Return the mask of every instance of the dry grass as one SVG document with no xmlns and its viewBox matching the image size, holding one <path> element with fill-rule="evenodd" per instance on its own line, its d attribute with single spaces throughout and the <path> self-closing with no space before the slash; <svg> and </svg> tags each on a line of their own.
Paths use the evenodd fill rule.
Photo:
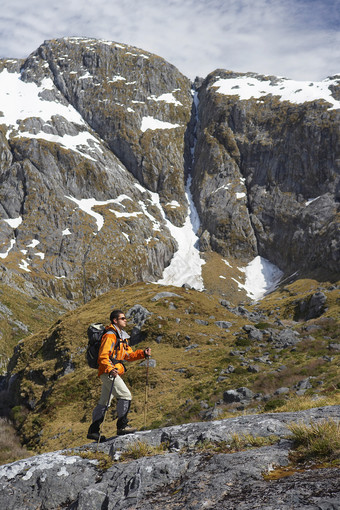
<svg viewBox="0 0 340 510">
<path fill-rule="evenodd" d="M 274 435 L 264 437 L 262 436 L 255 436 L 249 433 L 245 434 L 241 434 L 233 433 L 230 440 L 224 441 L 204 441 L 197 444 L 195 448 L 201 452 L 208 453 L 231 453 L 240 451 L 244 450 L 248 448 L 256 448 L 270 445 L 274 444 L 278 441 L 278 437 Z"/>
<path fill-rule="evenodd" d="M 35 454 L 25 448 L 21 446 L 20 441 L 13 426 L 11 425 L 9 421 L 3 418 L 0 418 L 0 465 L 8 463 L 13 462 L 20 459 L 29 457 Z"/>
<path fill-rule="evenodd" d="M 308 425 L 301 423 L 291 423 L 288 427 L 291 432 L 294 443 L 295 449 L 291 454 L 291 459 L 295 462 L 303 462 L 312 460 L 334 462 L 340 463 L 340 423 L 332 419 L 327 419 L 317 422 L 312 422 Z"/>
<path fill-rule="evenodd" d="M 232 314 L 220 304 L 218 296 L 205 292 L 141 283 L 114 290 L 93 300 L 75 311 L 67 313 L 49 329 L 27 338 L 20 345 L 20 356 L 12 374 L 19 373 L 21 399 L 37 403 L 34 409 L 25 414 L 19 424 L 21 433 L 36 452 L 41 452 L 79 446 L 85 443 L 92 410 L 96 404 L 100 393 L 100 384 L 95 371 L 88 368 L 85 361 L 86 331 L 88 325 L 95 321 L 107 323 L 109 312 L 114 306 L 127 310 L 137 303 L 148 309 L 152 314 L 144 328 L 148 336 L 137 348 L 151 347 L 157 365 L 149 369 L 149 385 L 145 404 L 145 386 L 146 370 L 138 362 L 129 364 L 125 379 L 133 394 L 130 418 L 133 426 L 147 429 L 201 420 L 202 401 L 210 407 L 222 399 L 224 390 L 245 386 L 254 391 L 261 390 L 262 394 L 272 393 L 281 386 L 288 385 L 292 391 L 278 402 L 275 411 L 289 411 L 306 409 L 318 406 L 339 404 L 339 376 L 334 353 L 326 352 L 334 357 L 333 361 L 320 361 L 320 354 L 317 349 L 309 350 L 305 344 L 303 349 L 277 351 L 266 341 L 259 343 L 254 341 L 248 346 L 237 345 L 236 341 L 244 325 L 250 323 L 249 319 Z M 230 356 L 230 350 L 244 350 L 247 360 L 260 356 L 267 351 L 272 364 L 261 364 L 261 373 L 253 374 L 241 365 L 241 359 Z M 312 378 L 313 387 L 304 398 L 294 396 L 293 384 L 310 375 L 317 375 L 318 379 Z M 115 434 L 115 424 L 110 410 L 103 426 L 103 432 L 107 437 Z M 221 405 L 222 414 L 217 419 L 235 416 L 235 407 Z M 285 301 L 279 301 L 283 294 L 277 293 L 276 301 L 271 296 L 270 307 L 284 309 Z M 236 368 L 222 382 L 218 381 L 220 372 L 231 364 Z M 227 320 L 233 324 L 229 331 L 222 330 L 215 325 L 216 320 Z M 155 294 L 166 291 L 179 295 L 153 302 Z M 243 409 L 242 413 L 263 412 L 263 405 L 258 401 L 252 404 L 253 409 Z M 71 361 L 73 370 L 65 374 L 64 369 Z M 275 317 L 269 315 L 267 321 L 272 328 Z M 287 370 L 277 370 L 283 363 Z M 196 321 L 207 320 L 207 325 Z M 296 293 L 288 299 L 297 299 Z M 131 331 L 131 322 L 126 329 Z M 188 349 L 194 343 L 197 347 Z M 318 386 L 319 379 L 324 382 Z M 262 306 L 262 302 L 253 308 Z"/>
<path fill-rule="evenodd" d="M 138 459 L 142 457 L 147 457 L 157 455 L 163 453 L 167 450 L 167 444 L 162 443 L 158 446 L 152 446 L 147 443 L 139 440 L 129 444 L 127 448 L 121 455 L 120 459 L 121 461 L 132 460 Z"/>
<path fill-rule="evenodd" d="M 275 412 L 294 412 L 301 411 L 318 407 L 323 407 L 327 406 L 340 405 L 340 393 L 334 393 L 333 395 L 316 397 L 315 395 L 292 396 L 290 399 L 281 406 L 275 409 Z"/>
</svg>

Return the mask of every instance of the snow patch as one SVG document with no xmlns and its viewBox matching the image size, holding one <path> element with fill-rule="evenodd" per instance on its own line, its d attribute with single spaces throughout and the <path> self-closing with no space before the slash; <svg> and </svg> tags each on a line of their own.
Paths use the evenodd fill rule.
<svg viewBox="0 0 340 510">
<path fill-rule="evenodd" d="M 168 93 L 164 93 L 157 97 L 153 95 L 149 96 L 148 99 L 153 100 L 159 102 L 159 101 L 163 101 L 169 103 L 175 104 L 177 106 L 183 106 L 181 102 L 176 99 L 172 92 Z"/>
<path fill-rule="evenodd" d="M 242 284 L 234 279 L 237 283 L 240 289 L 244 289 L 249 297 L 255 301 L 260 299 L 267 293 L 275 289 L 283 275 L 283 272 L 276 266 L 263 257 L 257 256 L 245 267 L 245 284 Z"/>
<path fill-rule="evenodd" d="M 29 264 L 26 260 L 22 259 L 21 262 L 21 264 L 19 264 L 19 268 L 20 268 L 27 272 L 31 272 L 32 271 L 28 268 Z"/>
<path fill-rule="evenodd" d="M 151 130 L 164 129 L 172 129 L 180 127 L 180 125 L 178 124 L 174 124 L 156 119 L 150 116 L 147 116 L 142 118 L 141 131 L 144 132 L 149 129 Z"/>
<path fill-rule="evenodd" d="M 186 283 L 197 290 L 203 290 L 204 286 L 202 276 L 202 265 L 206 262 L 200 258 L 200 254 L 197 245 L 198 238 L 196 234 L 200 225 L 198 214 L 194 205 L 190 189 L 191 179 L 189 176 L 186 187 L 186 196 L 189 208 L 189 213 L 186 219 L 183 227 L 176 227 L 170 221 L 166 220 L 166 223 L 173 237 L 178 242 L 178 248 L 173 257 L 169 266 L 165 268 L 162 279 L 157 282 L 158 284 L 180 286 Z"/>
<path fill-rule="evenodd" d="M 308 199 L 305 203 L 305 206 L 308 206 L 309 205 L 320 198 L 320 196 L 317 197 L 312 199 Z"/>
<path fill-rule="evenodd" d="M 122 77 L 124 76 L 117 75 L 113 77 L 112 80 L 111 80 L 107 83 L 113 83 L 119 81 L 126 81 L 126 78 Z"/>
<path fill-rule="evenodd" d="M 22 222 L 22 217 L 19 216 L 19 217 L 11 219 L 6 219 L 2 220 L 5 221 L 8 225 L 14 229 L 18 228 Z"/>
<path fill-rule="evenodd" d="M 30 244 L 26 245 L 27 247 L 34 248 L 39 244 L 41 243 L 38 240 L 34 239 L 33 239 Z"/>
<path fill-rule="evenodd" d="M 172 208 L 176 208 L 180 207 L 180 204 L 177 202 L 179 201 L 173 200 L 172 201 L 167 203 L 166 206 L 170 206 Z"/>
<path fill-rule="evenodd" d="M 9 253 L 12 249 L 16 242 L 13 238 L 10 242 L 10 246 L 5 253 L 0 253 L 0 258 L 3 259 L 7 258 L 7 257 Z"/>
<path fill-rule="evenodd" d="M 81 199 L 79 200 L 73 197 L 64 195 L 66 198 L 76 203 L 81 210 L 95 218 L 97 223 L 97 228 L 98 232 L 101 230 L 104 224 L 104 219 L 102 215 L 92 210 L 93 207 L 97 206 L 101 206 L 114 203 L 114 204 L 118 204 L 122 205 L 121 202 L 126 199 L 133 200 L 124 193 L 115 199 L 111 199 L 104 201 L 99 201 L 93 198 L 85 199 Z"/>
</svg>

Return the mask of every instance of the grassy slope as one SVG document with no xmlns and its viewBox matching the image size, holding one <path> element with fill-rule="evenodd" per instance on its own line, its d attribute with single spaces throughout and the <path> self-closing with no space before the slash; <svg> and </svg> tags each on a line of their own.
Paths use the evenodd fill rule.
<svg viewBox="0 0 340 510">
<path fill-rule="evenodd" d="M 0 287 L 0 374 L 5 372 L 8 359 L 13 353 L 14 348 L 20 340 L 29 334 L 34 333 L 49 326 L 60 314 L 65 312 L 65 308 L 52 299 L 40 296 L 40 298 L 30 296 L 22 290 L 15 289 L 1 282 Z"/>
<path fill-rule="evenodd" d="M 321 286 L 316 281 L 306 280 L 297 282 L 269 296 L 256 306 L 269 314 L 266 321 L 271 327 L 283 329 L 274 322 L 280 318 L 284 324 L 298 329 L 305 338 L 294 348 L 278 350 L 265 341 L 257 342 L 246 339 L 242 327 L 251 321 L 228 312 L 219 302 L 219 297 L 209 293 L 142 283 L 115 290 L 99 297 L 75 311 L 69 312 L 47 330 L 25 339 L 20 345 L 20 354 L 12 369 L 23 377 L 17 396 L 17 405 L 25 399 L 33 409 L 27 413 L 22 406 L 16 405 L 12 412 L 24 442 L 37 451 L 45 451 L 83 444 L 86 440 L 86 433 L 91 417 L 91 412 L 99 396 L 100 386 L 95 371 L 87 367 L 84 357 L 87 325 L 94 321 L 106 322 L 111 309 L 118 307 L 126 311 L 136 303 L 145 307 L 153 314 L 142 329 L 149 335 L 138 347 L 150 346 L 158 366 L 149 369 L 149 385 L 146 398 L 145 385 L 146 367 L 139 367 L 139 362 L 129 364 L 126 380 L 134 395 L 131 413 L 132 424 L 138 427 L 152 427 L 199 420 L 202 400 L 212 407 L 215 403 L 223 412 L 218 418 L 229 416 L 231 412 L 240 411 L 237 407 L 220 405 L 224 390 L 245 386 L 257 392 L 269 395 L 268 400 L 254 402 L 242 412 L 259 412 L 266 410 L 294 407 L 338 403 L 340 381 L 336 351 L 329 351 L 329 343 L 338 341 L 340 324 L 339 320 L 340 290 L 326 290 L 328 308 L 323 317 L 307 322 L 320 325 L 320 329 L 313 331 L 313 340 L 305 329 L 305 322 L 293 322 L 296 306 L 294 302 L 301 295 L 309 295 Z M 312 386 L 303 397 L 297 398 L 293 389 L 289 395 L 278 398 L 272 394 L 279 387 L 292 385 L 312 375 Z M 260 373 L 250 373 L 243 363 L 265 355 L 269 356 L 270 364 L 256 362 L 260 367 Z M 116 431 L 112 418 L 109 414 L 103 427 L 105 435 L 112 435 Z M 152 302 L 157 292 L 172 291 L 179 296 Z M 214 324 L 218 319 L 233 322 L 230 331 L 224 331 Z M 232 364 L 236 370 L 218 383 L 220 372 Z M 243 358 L 230 355 L 230 350 L 244 350 Z M 197 324 L 196 320 L 208 320 L 208 325 Z M 287 368 L 278 370 L 283 364 Z M 323 284 L 325 289 L 331 285 Z M 195 343 L 196 347 L 187 349 Z"/>
</svg>

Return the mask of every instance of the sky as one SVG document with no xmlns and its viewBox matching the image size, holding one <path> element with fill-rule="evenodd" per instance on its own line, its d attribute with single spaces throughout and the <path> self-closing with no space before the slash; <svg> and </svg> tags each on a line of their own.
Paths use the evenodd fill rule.
<svg viewBox="0 0 340 510">
<path fill-rule="evenodd" d="M 242 72 L 254 72 L 285 77 L 297 80 L 321 80 L 329 76 L 340 73 L 340 0 L 89 0 L 60 0 L 54 3 L 43 0 L 2 0 L 0 19 L 0 58 L 25 58 L 45 40 L 67 36 L 79 36 L 109 40 L 132 45 L 157 54 L 176 66 L 182 73 L 192 79 L 198 76 L 203 77 L 218 68 Z"/>
</svg>

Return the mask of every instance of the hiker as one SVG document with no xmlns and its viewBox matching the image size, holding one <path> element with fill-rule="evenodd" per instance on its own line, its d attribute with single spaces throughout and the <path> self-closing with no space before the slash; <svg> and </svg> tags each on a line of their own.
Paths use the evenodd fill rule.
<svg viewBox="0 0 340 510">
<path fill-rule="evenodd" d="M 113 310 L 110 315 L 110 326 L 106 326 L 106 331 L 102 338 L 98 358 L 98 374 L 102 383 L 101 395 L 99 401 L 92 414 L 92 423 L 88 430 L 87 438 L 99 441 L 105 441 L 106 438 L 100 434 L 100 426 L 104 419 L 105 414 L 114 395 L 117 400 L 116 408 L 117 412 L 117 435 L 122 435 L 132 433 L 138 430 L 128 426 L 128 421 L 127 416 L 130 408 L 132 395 L 130 391 L 124 382 L 122 376 L 126 370 L 122 360 L 131 361 L 147 358 L 151 355 L 151 350 L 149 347 L 144 350 L 140 349 L 133 351 L 128 342 L 129 335 L 123 329 L 126 325 L 126 318 L 124 314 L 121 310 Z"/>
</svg>

